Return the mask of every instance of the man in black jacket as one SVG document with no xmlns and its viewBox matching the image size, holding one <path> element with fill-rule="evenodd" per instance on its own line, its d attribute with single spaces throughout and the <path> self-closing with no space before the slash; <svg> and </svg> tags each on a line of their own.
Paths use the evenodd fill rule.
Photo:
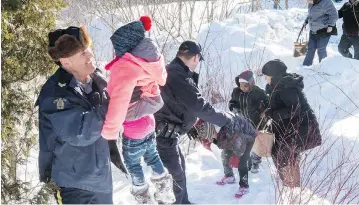
<svg viewBox="0 0 359 205">
<path fill-rule="evenodd" d="M 352 58 L 359 60 L 359 0 L 348 0 L 350 1 L 346 2 L 338 12 L 339 18 L 343 18 L 343 34 L 339 43 L 338 48 L 339 52 L 345 57 Z M 349 51 L 349 49 L 352 45 L 354 48 L 354 58 L 353 56 Z"/>
<path fill-rule="evenodd" d="M 197 43 L 193 41 L 185 41 L 180 46 L 176 58 L 166 67 L 168 75 L 166 84 L 161 89 L 161 95 L 164 101 L 164 107 L 155 114 L 157 138 L 157 148 L 162 161 L 174 179 L 174 191 L 176 198 L 175 204 L 190 204 L 188 197 L 186 185 L 185 164 L 185 160 L 178 145 L 179 138 L 187 133 L 191 140 L 197 137 L 198 134 L 193 126 L 198 118 L 221 127 L 232 124 L 232 117 L 224 112 L 220 112 L 213 108 L 202 96 L 197 86 L 199 75 L 194 72 L 199 62 L 203 59 L 201 53 L 201 46 Z"/>
</svg>

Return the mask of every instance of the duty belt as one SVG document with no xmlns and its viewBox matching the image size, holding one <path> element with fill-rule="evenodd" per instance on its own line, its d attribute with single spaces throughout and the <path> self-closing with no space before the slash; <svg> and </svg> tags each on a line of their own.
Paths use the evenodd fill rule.
<svg viewBox="0 0 359 205">
<path fill-rule="evenodd" d="M 181 136 L 180 132 L 181 128 L 181 127 L 175 124 L 170 123 L 162 121 L 158 121 L 160 122 L 156 122 L 156 133 L 158 137 L 169 138 L 175 138 Z"/>
</svg>

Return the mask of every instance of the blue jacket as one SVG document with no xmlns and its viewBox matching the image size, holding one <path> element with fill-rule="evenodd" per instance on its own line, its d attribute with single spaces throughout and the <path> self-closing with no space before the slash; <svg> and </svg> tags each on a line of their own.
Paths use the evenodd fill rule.
<svg viewBox="0 0 359 205">
<path fill-rule="evenodd" d="M 316 0 L 314 4 L 309 4 L 308 9 L 308 16 L 305 23 L 309 23 L 310 30 L 313 32 L 317 32 L 322 29 L 326 29 L 328 27 L 334 27 L 336 24 L 337 19 L 338 21 L 338 14 L 336 9 L 332 1 L 330 0 Z"/>
<path fill-rule="evenodd" d="M 106 88 L 107 84 L 98 69 L 91 75 L 93 82 L 92 88 L 100 93 L 100 106 L 93 107 L 87 96 L 82 90 L 81 86 L 77 84 L 72 75 L 60 67 L 53 76 L 49 78 L 42 88 L 36 104 L 39 106 L 39 167 L 40 181 L 45 182 L 52 180 L 60 187 L 68 187 L 81 189 L 96 192 L 112 192 L 112 180 L 110 160 L 110 153 L 108 141 L 101 137 L 101 131 L 108 104 L 108 96 Z"/>
</svg>

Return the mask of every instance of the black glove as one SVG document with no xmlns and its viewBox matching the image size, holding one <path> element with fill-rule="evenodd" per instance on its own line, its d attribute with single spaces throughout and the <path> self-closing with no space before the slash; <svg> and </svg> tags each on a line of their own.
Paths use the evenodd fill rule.
<svg viewBox="0 0 359 205">
<path fill-rule="evenodd" d="M 195 140 L 198 139 L 198 134 L 199 136 L 197 129 L 194 127 L 192 127 L 187 134 L 189 139 L 191 140 Z"/>
<path fill-rule="evenodd" d="M 237 101 L 233 100 L 230 100 L 229 103 L 229 110 L 232 111 L 233 111 L 233 109 L 237 107 Z"/>
<path fill-rule="evenodd" d="M 143 92 L 144 91 L 142 91 L 140 86 L 136 86 L 133 91 L 130 102 L 131 103 L 139 101 Z"/>
<path fill-rule="evenodd" d="M 89 95 L 89 100 L 91 104 L 93 107 L 97 107 L 101 105 L 102 101 L 101 97 L 99 93 L 100 92 L 94 92 Z"/>
<path fill-rule="evenodd" d="M 116 142 L 116 140 L 108 140 L 109 147 L 110 151 L 110 158 L 112 163 L 124 173 L 127 174 L 127 171 L 123 162 L 119 151 Z"/>
</svg>

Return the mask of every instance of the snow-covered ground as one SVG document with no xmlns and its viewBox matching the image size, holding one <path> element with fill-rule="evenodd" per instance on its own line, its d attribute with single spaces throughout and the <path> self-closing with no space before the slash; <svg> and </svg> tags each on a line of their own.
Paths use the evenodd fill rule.
<svg viewBox="0 0 359 205">
<path fill-rule="evenodd" d="M 308 198 L 310 204 L 347 203 L 359 203 L 358 194 L 359 159 L 358 155 L 359 147 L 356 143 L 359 138 L 359 71 L 359 61 L 349 59 L 341 57 L 337 50 L 337 46 L 341 33 L 341 20 L 338 21 L 337 25 L 340 32 L 338 36 L 333 36 L 328 47 L 328 58 L 319 64 L 317 59 L 313 67 L 301 67 L 304 57 L 293 58 L 293 44 L 295 40 L 306 15 L 306 10 L 300 9 L 292 9 L 288 11 L 279 11 L 267 10 L 249 14 L 232 15 L 232 17 L 221 22 L 213 22 L 202 29 L 197 37 L 197 39 L 205 49 L 205 61 L 201 67 L 201 82 L 203 86 L 208 78 L 213 78 L 222 95 L 229 95 L 235 85 L 233 78 L 245 69 L 259 70 L 266 61 L 276 58 L 283 60 L 288 66 L 290 72 L 296 72 L 305 76 L 305 92 L 310 103 L 318 116 L 322 129 L 324 142 L 322 146 L 304 154 L 305 161 L 302 165 L 303 182 L 304 186 L 303 191 L 299 194 L 300 190 L 294 190 L 302 199 L 296 199 L 293 203 L 306 203 Z M 219 150 L 213 145 L 213 153 L 199 146 L 189 152 L 186 169 L 189 195 L 191 201 L 202 204 L 261 204 L 276 203 L 280 190 L 275 182 L 275 170 L 270 159 L 264 161 L 261 166 L 262 171 L 257 174 L 250 174 L 250 193 L 241 199 L 237 199 L 233 197 L 238 185 L 217 186 L 214 182 L 223 176 Z M 134 203 L 129 191 L 130 183 L 129 179 L 124 180 L 118 172 L 114 171 L 115 203 Z M 258 78 L 259 85 L 264 86 L 263 79 Z M 288 195 L 288 189 L 282 195 Z M 284 199 L 283 203 L 290 203 Z M 342 183 L 348 178 L 347 183 Z M 149 177 L 150 171 L 147 167 Z M 319 185 L 320 181 L 325 183 Z M 344 196 L 349 193 L 347 198 Z M 314 170 L 314 174 L 310 173 Z"/>
</svg>

